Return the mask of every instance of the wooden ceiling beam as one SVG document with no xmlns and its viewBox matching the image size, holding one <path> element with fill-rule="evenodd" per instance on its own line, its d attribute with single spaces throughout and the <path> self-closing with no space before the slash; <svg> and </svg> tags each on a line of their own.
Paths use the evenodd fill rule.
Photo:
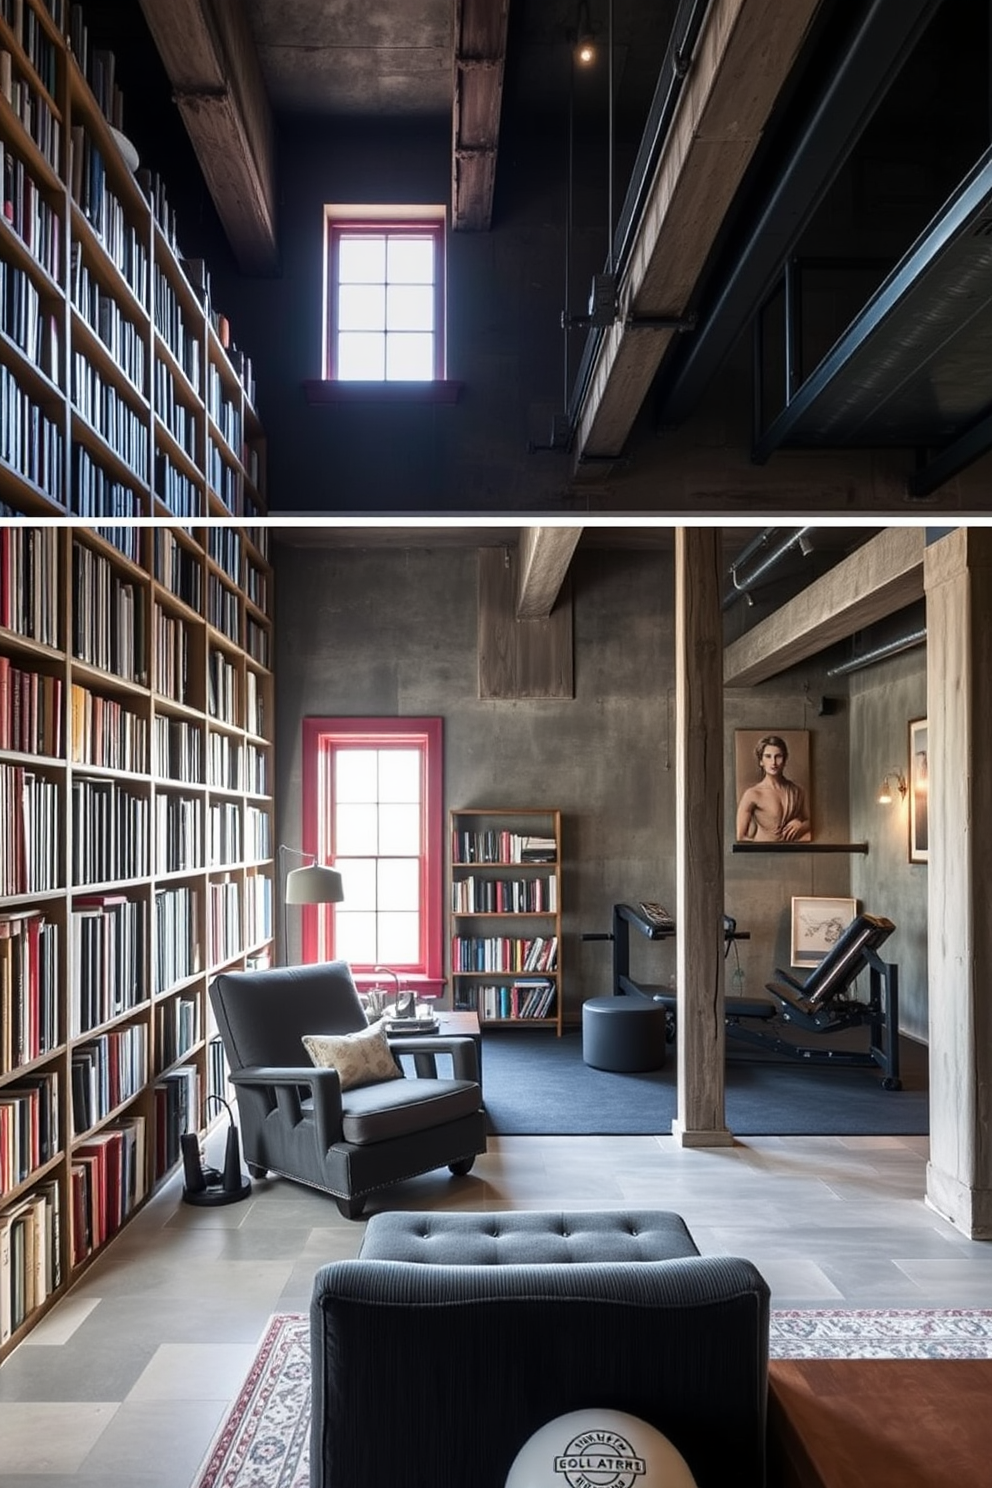
<svg viewBox="0 0 992 1488">
<path fill-rule="evenodd" d="M 241 0 L 140 0 L 141 7 L 173 88 L 174 97 L 196 153 L 203 175 L 242 273 L 265 276 L 278 270 L 275 203 L 275 153 L 272 115 L 253 39 Z"/>
<path fill-rule="evenodd" d="M 549 618 L 557 600 L 582 531 L 582 527 L 532 527 L 521 530 L 518 554 L 518 584 L 516 614 L 518 620 Z"/>
<path fill-rule="evenodd" d="M 452 147 L 452 230 L 486 231 L 491 224 L 507 39 L 509 0 L 454 0 L 453 142 Z"/>
<path fill-rule="evenodd" d="M 923 564 L 925 533 L 921 527 L 894 527 L 883 530 L 724 650 L 724 685 L 730 687 L 755 686 L 924 597 Z"/>
<path fill-rule="evenodd" d="M 684 319 L 695 288 L 779 94 L 791 71 L 821 0 L 714 0 L 706 17 L 618 290 L 619 316 L 602 336 L 578 423 L 575 449 L 580 468 L 583 455 L 597 461 L 618 457 L 668 347 L 679 331 L 663 323 Z"/>
</svg>

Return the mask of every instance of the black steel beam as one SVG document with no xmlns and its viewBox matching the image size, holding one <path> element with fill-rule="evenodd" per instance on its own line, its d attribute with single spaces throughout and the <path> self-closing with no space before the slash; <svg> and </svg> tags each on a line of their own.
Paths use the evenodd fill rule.
<svg viewBox="0 0 992 1488">
<path fill-rule="evenodd" d="M 695 335 L 669 386 L 662 391 L 658 417 L 666 425 L 677 425 L 690 415 L 739 336 L 770 291 L 804 229 L 904 65 L 912 49 L 939 8 L 943 0 L 871 0 L 859 27 L 782 169 L 774 187 L 712 303 L 702 308 Z"/>
</svg>

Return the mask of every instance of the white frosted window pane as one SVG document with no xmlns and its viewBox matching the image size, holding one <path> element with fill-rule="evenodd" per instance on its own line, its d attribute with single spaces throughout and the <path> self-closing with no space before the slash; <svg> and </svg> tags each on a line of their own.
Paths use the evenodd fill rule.
<svg viewBox="0 0 992 1488">
<path fill-rule="evenodd" d="M 340 286 L 338 302 L 338 326 L 341 331 L 368 330 L 383 330 L 386 324 L 386 291 L 382 285 Z M 405 293 L 422 293 L 422 291 L 409 290 Z"/>
<path fill-rule="evenodd" d="M 391 283 L 432 284 L 434 280 L 434 241 L 432 237 L 415 238 L 409 237 L 395 237 L 390 240 L 388 247 L 386 279 Z"/>
<path fill-rule="evenodd" d="M 434 324 L 434 293 L 431 287 L 391 285 L 386 293 L 385 304 L 386 323 L 390 330 L 432 331 Z M 364 324 L 369 325 L 374 323 L 367 320 Z"/>
<path fill-rule="evenodd" d="M 343 855 L 375 854 L 377 850 L 377 808 L 373 805 L 339 804 L 335 819 L 335 857 L 339 859 Z"/>
<path fill-rule="evenodd" d="M 379 756 L 379 799 L 384 802 L 419 802 L 421 783 L 421 756 L 418 750 L 383 750 Z"/>
<path fill-rule="evenodd" d="M 339 905 L 336 915 L 335 951 L 337 958 L 356 964 L 374 964 L 378 958 L 376 946 L 376 916 L 372 913 L 358 913 L 345 910 Z"/>
<path fill-rule="evenodd" d="M 397 381 L 428 381 L 434 378 L 434 338 L 431 333 L 393 333 L 387 337 L 386 354 L 386 380 Z"/>
<path fill-rule="evenodd" d="M 337 342 L 338 353 L 337 362 L 338 379 L 344 381 L 383 381 L 385 374 L 386 337 L 380 332 L 343 332 L 338 335 Z"/>
<path fill-rule="evenodd" d="M 349 910 L 372 911 L 376 906 L 376 866 L 374 858 L 354 859 L 339 857 L 335 861 L 335 867 L 341 875 L 345 902 Z"/>
<path fill-rule="evenodd" d="M 379 831 L 378 852 L 385 855 L 398 856 L 419 855 L 421 847 L 421 814 L 418 806 L 382 805 L 379 814 Z"/>
<path fill-rule="evenodd" d="M 418 859 L 380 859 L 379 864 L 379 903 L 385 909 L 392 910 L 417 911 L 419 907 L 420 875 Z"/>
<path fill-rule="evenodd" d="M 378 954 L 381 964 L 398 966 L 418 962 L 420 952 L 418 915 L 411 913 L 398 913 L 389 912 L 379 915 Z"/>
<path fill-rule="evenodd" d="M 336 797 L 339 803 L 375 802 L 377 794 L 378 750 L 347 749 L 337 751 L 335 757 L 336 778 L 335 783 Z"/>
<path fill-rule="evenodd" d="M 382 283 L 386 277 L 386 238 L 382 235 L 368 235 L 344 236 L 339 239 L 338 272 L 339 283 L 370 282 Z"/>
</svg>

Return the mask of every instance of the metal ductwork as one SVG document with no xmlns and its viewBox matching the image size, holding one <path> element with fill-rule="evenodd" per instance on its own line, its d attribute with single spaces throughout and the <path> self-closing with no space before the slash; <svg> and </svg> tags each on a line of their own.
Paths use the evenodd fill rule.
<svg viewBox="0 0 992 1488">
<path fill-rule="evenodd" d="M 733 587 L 724 597 L 721 608 L 726 612 L 740 597 L 746 597 L 757 581 L 767 573 L 791 550 L 798 545 L 805 557 L 813 550 L 809 535 L 816 529 L 808 526 L 790 532 L 770 550 L 762 562 L 742 579 L 738 577 L 738 571 L 751 557 L 769 543 L 778 529 L 774 528 L 766 529 L 746 547 L 731 566 L 730 575 Z"/>
<path fill-rule="evenodd" d="M 925 644 L 927 637 L 926 627 L 900 637 L 871 650 L 860 654 L 827 670 L 826 675 L 829 678 L 846 675 L 879 662 L 903 651 Z"/>
</svg>

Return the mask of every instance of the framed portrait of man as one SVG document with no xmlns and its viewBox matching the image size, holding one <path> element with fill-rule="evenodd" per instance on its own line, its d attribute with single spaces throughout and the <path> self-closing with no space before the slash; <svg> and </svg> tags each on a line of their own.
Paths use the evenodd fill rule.
<svg viewBox="0 0 992 1488">
<path fill-rule="evenodd" d="M 813 841 L 810 781 L 810 749 L 809 730 L 771 729 L 735 730 L 735 762 L 736 790 L 735 841 L 774 845 Z"/>
</svg>

